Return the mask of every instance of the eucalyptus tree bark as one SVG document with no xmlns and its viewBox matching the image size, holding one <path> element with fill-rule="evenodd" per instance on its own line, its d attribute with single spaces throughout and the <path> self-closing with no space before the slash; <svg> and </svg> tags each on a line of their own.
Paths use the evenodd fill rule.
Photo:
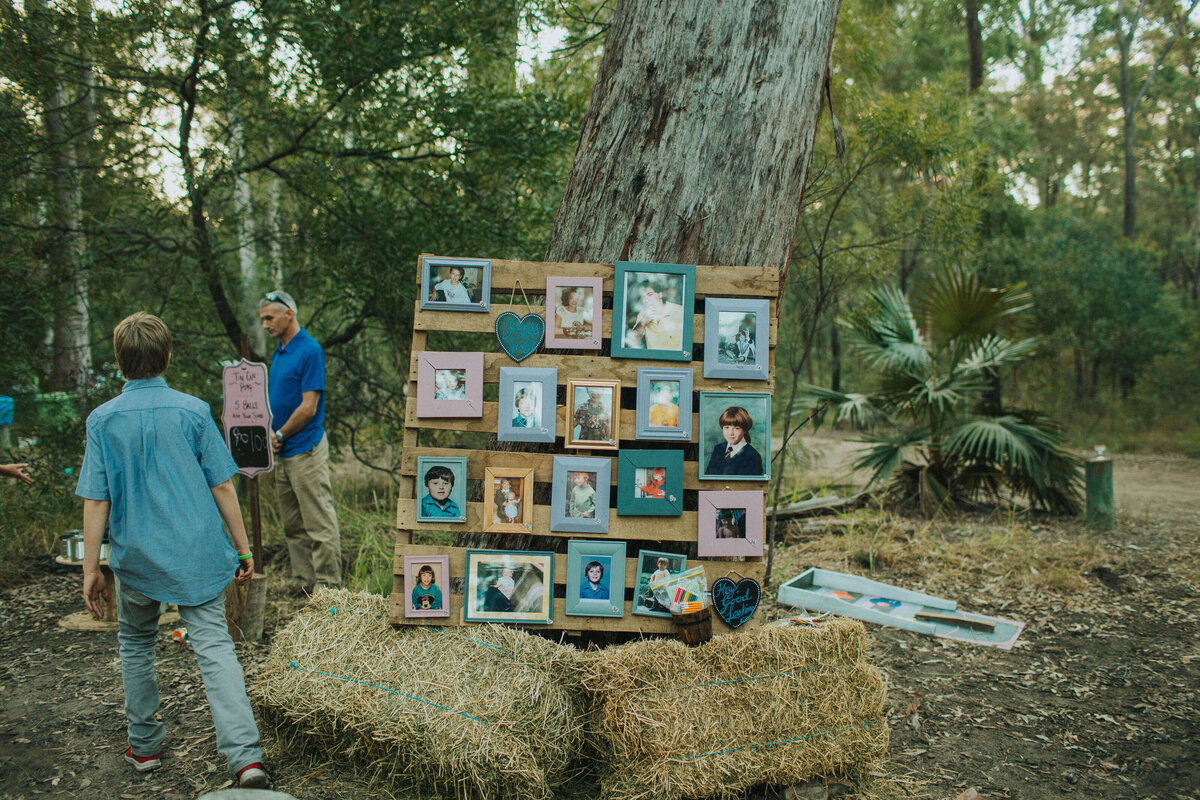
<svg viewBox="0 0 1200 800">
<path fill-rule="evenodd" d="M 709 0 L 624 0 L 615 12 L 566 191 L 559 208 L 547 257 L 548 261 L 653 261 L 675 263 L 771 266 L 786 269 L 812 151 L 840 0 L 749 0 L 739 3 L 714 3 Z"/>
<path fill-rule="evenodd" d="M 979 15 L 978 0 L 965 0 L 965 16 L 969 61 L 968 85 L 969 89 L 968 93 L 973 94 L 982 87 L 984 78 L 984 67 L 982 37 L 982 30 Z"/>
<path fill-rule="evenodd" d="M 245 173 L 237 172 L 234 178 L 234 207 L 238 230 L 238 255 L 240 279 L 241 312 L 252 352 L 266 353 L 265 335 L 259 319 L 258 302 L 262 281 L 256 249 L 256 235 L 249 178 Z M 245 153 L 244 129 L 240 109 L 235 107 L 232 112 L 230 126 L 234 164 L 240 163 Z"/>
</svg>

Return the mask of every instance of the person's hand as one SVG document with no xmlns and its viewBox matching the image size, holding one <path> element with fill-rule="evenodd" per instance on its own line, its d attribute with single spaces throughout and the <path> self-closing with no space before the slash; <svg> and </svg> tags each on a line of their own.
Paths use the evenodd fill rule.
<svg viewBox="0 0 1200 800">
<path fill-rule="evenodd" d="M 17 463 L 15 464 L 6 464 L 0 465 L 0 473 L 7 476 L 21 481 L 28 485 L 32 485 L 34 482 L 32 477 L 27 474 L 26 470 L 28 463 Z"/>
<path fill-rule="evenodd" d="M 272 452 L 278 454 L 282 447 L 282 443 L 274 435 L 270 435 L 269 439 Z"/>
<path fill-rule="evenodd" d="M 250 581 L 254 573 L 254 562 L 253 558 L 243 560 L 239 560 L 238 569 L 235 576 L 235 580 L 239 586 L 244 586 Z"/>
<path fill-rule="evenodd" d="M 105 618 L 105 606 L 100 602 L 102 598 L 106 603 L 110 596 L 105 577 L 101 571 L 85 571 L 82 591 L 85 607 L 97 621 Z"/>
</svg>

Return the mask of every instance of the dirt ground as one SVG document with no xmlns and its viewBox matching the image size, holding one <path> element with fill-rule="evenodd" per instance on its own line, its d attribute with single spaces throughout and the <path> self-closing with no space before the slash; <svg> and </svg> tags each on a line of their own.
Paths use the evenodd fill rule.
<svg viewBox="0 0 1200 800">
<path fill-rule="evenodd" d="M 1005 651 L 872 627 L 873 657 L 887 676 L 893 755 L 883 772 L 901 778 L 911 796 L 952 800 L 974 788 L 980 798 L 1163 798 L 1200 798 L 1200 591 L 1194 559 L 1200 532 L 1200 461 L 1158 456 L 1116 456 L 1118 530 L 1089 539 L 1094 565 L 1059 588 L 1048 582 L 1033 590 L 997 565 L 994 579 L 959 584 L 909 575 L 903 566 L 878 565 L 874 578 L 956 598 L 964 609 L 1023 620 L 1028 624 L 1014 650 Z M 163 718 L 170 732 L 162 770 L 136 777 L 119 757 L 125 746 L 119 665 L 114 632 L 66 632 L 56 622 L 80 608 L 78 571 L 47 561 L 27 581 L 0 594 L 0 800 L 49 796 L 88 798 L 191 798 L 229 783 L 216 749 L 203 691 L 190 649 L 163 636 L 158 653 Z M 343 766 L 286 757 L 267 734 L 266 755 L 280 789 L 307 800 L 391 795 Z M 1021 523 L 1038 547 L 1074 546 L 1086 535 L 1076 524 L 1042 518 Z M 267 633 L 297 607 L 271 587 Z M 251 683 L 270 646 L 238 645 Z M 976 574 L 987 575 L 993 565 L 984 563 Z"/>
</svg>

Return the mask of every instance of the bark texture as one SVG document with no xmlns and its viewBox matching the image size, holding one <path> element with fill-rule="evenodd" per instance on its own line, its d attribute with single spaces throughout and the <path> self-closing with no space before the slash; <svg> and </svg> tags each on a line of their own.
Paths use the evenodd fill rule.
<svg viewBox="0 0 1200 800">
<path fill-rule="evenodd" d="M 786 267 L 821 108 L 820 92 L 827 69 L 840 0 L 750 0 L 740 3 L 705 0 L 624 0 L 615 14 L 566 191 L 559 208 L 547 260 L 605 262 L 621 260 Z"/>
</svg>

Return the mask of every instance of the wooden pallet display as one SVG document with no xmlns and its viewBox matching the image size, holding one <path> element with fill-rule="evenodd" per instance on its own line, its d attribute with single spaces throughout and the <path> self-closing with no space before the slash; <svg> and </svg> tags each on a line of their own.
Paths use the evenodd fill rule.
<svg viewBox="0 0 1200 800">
<path fill-rule="evenodd" d="M 417 418 L 417 356 L 426 350 L 430 332 L 492 334 L 496 317 L 506 311 L 529 313 L 525 303 L 492 303 L 488 314 L 422 310 L 415 302 L 397 516 L 393 590 L 390 600 L 390 621 L 396 625 L 429 625 L 447 627 L 476 624 L 464 622 L 463 595 L 451 593 L 449 618 L 408 618 L 404 616 L 404 555 L 447 555 L 452 578 L 465 577 L 467 548 L 411 543 L 414 531 L 481 532 L 487 510 L 484 502 L 468 502 L 466 523 L 440 525 L 416 521 L 417 499 L 422 488 L 416 471 L 419 457 L 467 457 L 469 481 L 483 481 L 486 467 L 511 466 L 533 467 L 536 482 L 550 482 L 554 455 L 612 457 L 611 482 L 618 482 L 616 453 L 562 448 L 560 436 L 553 453 L 514 452 L 422 443 L 422 431 L 460 431 L 496 433 L 499 403 L 485 400 L 483 418 Z M 779 274 L 777 268 L 698 266 L 696 272 L 693 341 L 702 343 L 704 335 L 703 298 L 711 297 L 770 300 L 769 374 L 767 382 L 703 378 L 703 358 L 692 360 L 693 390 L 773 392 L 778 310 Z M 498 384 L 500 366 L 557 368 L 560 388 L 569 379 L 619 379 L 623 387 L 635 387 L 638 367 L 682 367 L 685 363 L 607 357 L 613 310 L 603 309 L 603 349 L 587 355 L 567 355 L 551 351 L 532 355 L 518 364 L 502 352 L 494 338 L 484 358 L 484 384 Z M 697 511 L 684 511 L 681 517 L 621 516 L 611 509 L 608 534 L 550 532 L 550 506 L 536 504 L 533 515 L 533 531 L 539 536 L 625 540 L 627 549 L 625 588 L 630 595 L 637 579 L 637 550 L 656 549 L 655 542 L 697 542 Z M 546 277 L 602 278 L 605 297 L 611 306 L 615 270 L 613 264 L 532 262 L 494 259 L 490 283 L 495 297 L 520 286 L 526 296 L 544 297 Z M 671 619 L 632 614 L 632 600 L 626 599 L 623 617 L 566 616 L 564 597 L 555 596 L 552 624 L 524 626 L 574 633 L 599 630 L 654 634 L 675 633 Z M 722 560 L 689 558 L 688 567 L 703 564 L 710 586 L 719 577 L 764 579 L 763 558 Z M 684 460 L 684 495 L 702 490 L 767 490 L 766 481 L 699 481 L 699 462 L 693 456 Z M 621 401 L 621 448 L 637 448 L 652 444 L 633 440 L 635 406 Z M 557 554 L 553 565 L 556 596 L 564 592 L 567 572 L 567 555 Z M 720 635 L 734 631 L 713 614 L 713 634 Z M 558 432 L 566 431 L 566 408 L 558 405 Z M 758 627 L 760 615 L 756 615 L 737 630 Z M 693 413 L 693 431 L 699 431 L 697 415 Z"/>
</svg>

